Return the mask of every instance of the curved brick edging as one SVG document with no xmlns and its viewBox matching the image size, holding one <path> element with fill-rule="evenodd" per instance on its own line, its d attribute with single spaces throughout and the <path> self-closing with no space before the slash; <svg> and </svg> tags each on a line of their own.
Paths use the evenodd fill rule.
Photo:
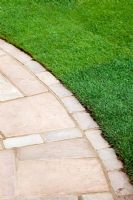
<svg viewBox="0 0 133 200">
<path fill-rule="evenodd" d="M 102 136 L 97 124 L 92 118 L 89 113 L 86 112 L 84 108 L 69 90 L 68 90 L 49 72 L 37 62 L 33 60 L 30 56 L 26 54 L 10 44 L 6 43 L 4 40 L 0 40 L 0 47 L 2 51 L 0 49 L 0 55 L 3 55 L 5 51 L 7 53 L 23 64 L 26 69 L 32 74 L 42 83 L 51 91 L 65 108 L 70 116 L 75 122 L 82 132 L 83 136 L 87 139 L 89 143 L 95 151 L 100 161 L 102 166 L 109 185 L 114 199 L 123 200 L 133 200 L 133 188 L 130 184 L 126 174 L 122 171 L 123 167 L 122 163 L 118 160 L 114 151 L 107 142 Z M 104 193 L 86 194 L 79 198 L 83 200 L 88 200 L 92 199 L 97 200 L 105 199 L 109 200 L 113 200 L 109 192 Z M 41 138 L 38 138 L 39 143 L 41 143 Z M 20 98 L 22 98 L 20 94 Z"/>
</svg>

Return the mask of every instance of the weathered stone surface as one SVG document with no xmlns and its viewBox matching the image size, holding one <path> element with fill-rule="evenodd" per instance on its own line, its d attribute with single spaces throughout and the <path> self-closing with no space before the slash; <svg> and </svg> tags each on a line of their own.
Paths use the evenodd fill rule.
<svg viewBox="0 0 133 200">
<path fill-rule="evenodd" d="M 35 134 L 31 135 L 18 137 L 8 138 L 4 140 L 3 141 L 4 145 L 6 149 L 10 149 L 15 147 L 19 147 L 31 145 L 39 144 L 43 143 L 43 140 L 39 134 Z"/>
<path fill-rule="evenodd" d="M 59 82 L 50 72 L 46 71 L 44 72 L 43 72 L 36 74 L 39 79 L 47 85 L 49 86 L 50 85 L 59 83 Z"/>
<path fill-rule="evenodd" d="M 22 97 L 23 97 L 23 96 L 18 89 L 13 86 L 1 73 L 0 75 L 0 101 L 4 101 L 17 98 Z"/>
<path fill-rule="evenodd" d="M 60 129 L 71 128 L 75 126 L 73 122 L 66 112 L 64 108 L 63 107 L 52 94 L 48 93 L 44 93 L 44 94 L 37 95 L 30 97 L 20 99 L 9 102 L 5 102 L 4 104 L 0 104 L 0 129 L 5 135 L 10 137 L 13 136 L 17 136 L 30 134 L 39 133 L 47 131 L 58 130 Z"/>
<path fill-rule="evenodd" d="M 72 113 L 86 110 L 84 108 L 74 96 L 69 96 L 71 97 L 66 97 L 62 99 L 62 101 L 69 112 Z"/>
<path fill-rule="evenodd" d="M 124 172 L 115 170 L 114 171 L 110 171 L 108 174 L 111 182 L 111 184 L 114 190 L 118 196 L 123 195 L 123 196 L 126 195 L 124 196 L 129 195 L 133 195 L 133 186 L 130 184 L 127 176 Z"/>
<path fill-rule="evenodd" d="M 46 133 L 41 134 L 41 135 L 45 142 L 59 141 L 62 140 L 77 138 L 82 137 L 82 135 L 81 131 L 77 128 L 72 128 L 70 129 L 65 129 L 61 130 L 53 131 Z"/>
<path fill-rule="evenodd" d="M 26 67 L 35 74 L 38 73 L 46 71 L 42 65 L 37 62 L 33 60 L 28 61 L 30 62 L 25 63 Z"/>
<path fill-rule="evenodd" d="M 106 149 L 102 149 L 98 151 L 99 157 L 100 157 L 102 161 L 105 166 L 105 168 L 108 170 L 106 171 L 111 171 L 117 169 L 121 169 L 123 166 L 120 160 L 118 160 L 114 150 L 111 148 L 104 148 Z"/>
<path fill-rule="evenodd" d="M 40 81 L 35 78 L 35 76 L 28 72 L 29 71 L 25 69 L 23 65 L 11 57 L 7 55 L 5 56 L 1 56 L 0 59 L 0 69 L 4 75 L 5 74 L 8 78 L 8 79 L 12 81 L 12 83 L 18 87 L 25 95 L 32 95 L 42 93 L 47 91 L 47 89 Z"/>
<path fill-rule="evenodd" d="M 46 143 L 41 145 L 37 145 L 21 148 L 20 148 L 17 150 L 18 154 L 18 158 L 22 160 L 42 159 L 46 159 L 63 158 L 80 158 L 91 157 L 95 157 L 95 154 L 85 139 L 72 139 L 74 140 L 70 140 L 57 142 Z"/>
<path fill-rule="evenodd" d="M 56 195 L 50 196 L 42 195 L 40 198 L 40 194 L 39 196 L 33 196 L 35 197 L 27 196 L 23 197 L 19 196 L 13 199 L 8 199 L 11 200 L 78 200 L 78 196 L 72 195 L 58 195 L 54 196 Z M 4 198 L 3 200 L 5 200 Z"/>
<path fill-rule="evenodd" d="M 108 148 L 109 146 L 109 145 L 102 136 L 100 131 L 96 130 L 92 131 L 94 132 L 88 130 L 88 131 L 85 132 L 86 135 L 88 139 L 91 143 L 93 147 L 97 150 L 104 149 L 104 148 Z"/>
<path fill-rule="evenodd" d="M 72 93 L 63 86 L 63 85 L 59 83 L 57 84 L 51 85 L 49 86 L 52 91 L 59 97 L 61 98 L 65 97 L 72 96 Z"/>
<path fill-rule="evenodd" d="M 43 160 L 33 161 L 35 160 L 29 161 L 20 161 L 18 164 L 18 168 L 17 175 L 18 179 L 19 195 L 38 195 L 45 194 L 43 195 L 69 194 L 84 193 L 93 192 L 108 191 L 108 187 L 103 173 L 101 167 L 99 163 L 96 159 L 55 159 L 53 160 Z"/>
<path fill-rule="evenodd" d="M 93 129 L 94 128 L 98 128 L 98 125 L 97 124 L 92 118 L 89 114 L 90 113 L 82 112 L 76 112 L 78 113 L 74 113 L 73 116 L 74 118 L 77 122 L 82 130 Z"/>
<path fill-rule="evenodd" d="M 13 151 L 0 151 L 0 199 L 9 198 L 9 197 L 12 198 L 14 196 L 15 192 L 15 169 L 16 171 L 15 166 L 15 157 Z"/>
<path fill-rule="evenodd" d="M 127 196 L 120 195 L 122 196 L 118 196 L 117 199 L 118 200 L 133 200 L 133 195 L 125 195 Z"/>
<path fill-rule="evenodd" d="M 0 49 L 0 56 L 5 55 L 5 52 Z"/>
<path fill-rule="evenodd" d="M 97 193 L 93 194 L 83 195 L 81 199 L 84 200 L 114 200 L 112 195 L 113 194 L 109 193 L 105 192 L 107 193 Z"/>
</svg>

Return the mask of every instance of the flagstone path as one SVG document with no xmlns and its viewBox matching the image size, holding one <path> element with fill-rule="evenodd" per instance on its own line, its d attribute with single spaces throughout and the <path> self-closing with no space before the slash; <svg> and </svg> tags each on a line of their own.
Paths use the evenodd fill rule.
<svg viewBox="0 0 133 200">
<path fill-rule="evenodd" d="M 0 40 L 0 132 L 0 200 L 117 200 L 129 200 L 133 199 L 133 188 L 130 184 L 126 174 L 122 171 L 123 165 L 117 158 L 114 151 L 110 146 L 103 138 L 97 124 L 85 110 L 83 106 L 78 101 L 71 92 L 66 89 L 50 72 L 46 71 L 42 66 L 31 58 L 31 57 L 10 44 L 6 43 L 4 40 Z"/>
</svg>

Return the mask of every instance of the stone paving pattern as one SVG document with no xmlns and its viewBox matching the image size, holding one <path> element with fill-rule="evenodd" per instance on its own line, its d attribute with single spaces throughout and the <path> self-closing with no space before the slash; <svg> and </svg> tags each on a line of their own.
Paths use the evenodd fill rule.
<svg viewBox="0 0 133 200">
<path fill-rule="evenodd" d="M 98 125 L 89 114 L 68 89 L 65 88 L 54 76 L 38 63 L 29 56 L 4 40 L 0 40 L 0 200 L 118 200 L 133 200 L 133 188 L 124 172 L 122 163 L 118 160 L 114 151 L 104 139 Z"/>
</svg>

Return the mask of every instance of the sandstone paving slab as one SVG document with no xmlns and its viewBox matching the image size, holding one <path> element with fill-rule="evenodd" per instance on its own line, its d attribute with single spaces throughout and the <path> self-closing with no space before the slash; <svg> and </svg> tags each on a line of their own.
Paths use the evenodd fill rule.
<svg viewBox="0 0 133 200">
<path fill-rule="evenodd" d="M 6 79 L 1 73 L 0 75 L 0 101 L 4 101 L 17 98 L 22 97 L 23 97 L 23 96 L 20 91 L 9 82 L 8 79 Z"/>
<path fill-rule="evenodd" d="M 97 159 L 93 159 L 87 158 L 89 159 L 63 159 L 41 160 L 33 160 L 19 161 L 18 164 L 18 169 L 17 173 L 18 181 L 17 185 L 18 189 L 18 195 L 42 195 L 40 194 L 47 195 L 71 194 L 80 193 L 93 192 L 108 191 L 108 186 L 101 167 Z"/>
<path fill-rule="evenodd" d="M 84 195 L 83 194 L 81 199 L 84 200 L 114 200 L 114 199 L 111 193 L 105 192 L 107 193 L 99 193 Z"/>
<path fill-rule="evenodd" d="M 13 58 L 7 55 L 5 56 L 0 57 L 0 71 L 7 76 L 9 80 L 11 80 L 13 84 L 17 86 L 23 93 L 29 96 L 30 95 L 32 95 L 45 92 L 47 91 L 47 88 L 38 80 L 30 73 L 25 69 L 23 65 Z"/>
<path fill-rule="evenodd" d="M 34 135 L 30 135 L 18 137 L 6 138 L 8 139 L 3 140 L 3 143 L 6 149 L 10 149 L 12 148 L 25 146 L 30 145 L 40 144 L 43 143 L 43 140 L 39 134 L 32 134 Z"/>
<path fill-rule="evenodd" d="M 46 143 L 44 144 L 31 146 L 20 148 L 17 151 L 18 158 L 22 160 L 42 159 L 46 159 L 63 158 L 78 158 L 91 157 L 95 157 L 95 154 L 91 148 L 88 144 L 88 142 L 84 139 L 74 139 L 72 140 L 63 141 L 57 142 Z"/>
<path fill-rule="evenodd" d="M 14 153 L 13 151 L 9 151 L 3 150 L 4 151 L 0 151 L 0 199 L 2 199 L 10 197 L 10 198 L 14 196 L 15 192 L 15 173 L 16 169 L 15 164 L 15 158 Z"/>
<path fill-rule="evenodd" d="M 45 142 L 59 141 L 69 139 L 78 138 L 82 137 L 82 133 L 81 133 L 80 129 L 76 128 L 72 128 L 70 129 L 66 129 L 54 131 L 49 132 L 45 133 L 42 133 L 41 135 Z"/>
<path fill-rule="evenodd" d="M 23 98 L 1 104 L 0 105 L 0 130 L 4 133 L 6 137 L 17 136 L 25 135 L 43 132 L 56 130 L 75 127 L 74 123 L 69 116 L 66 111 L 53 95 L 47 92 L 43 94 L 37 95 L 30 97 Z"/>
<path fill-rule="evenodd" d="M 78 200 L 78 196 L 72 195 L 56 195 L 50 196 L 44 195 L 42 196 L 38 195 L 36 196 L 31 196 L 33 197 L 29 196 L 19 196 L 12 199 L 7 199 L 10 200 Z M 8 200 L 6 199 L 1 199 L 4 200 Z"/>
<path fill-rule="evenodd" d="M 42 65 L 37 62 L 33 60 L 28 61 L 30 62 L 25 63 L 26 67 L 34 73 L 34 74 L 46 71 Z"/>
<path fill-rule="evenodd" d="M 59 82 L 50 72 L 46 71 L 45 72 L 37 73 L 36 76 L 43 82 L 47 85 L 49 86 L 55 84 L 59 83 Z"/>
<path fill-rule="evenodd" d="M 51 85 L 49 86 L 52 91 L 59 97 L 61 98 L 69 96 L 72 96 L 72 93 L 63 86 L 63 85 L 59 83 L 57 84 Z"/>
<path fill-rule="evenodd" d="M 0 49 L 0 56 L 5 55 L 5 52 Z"/>
</svg>

